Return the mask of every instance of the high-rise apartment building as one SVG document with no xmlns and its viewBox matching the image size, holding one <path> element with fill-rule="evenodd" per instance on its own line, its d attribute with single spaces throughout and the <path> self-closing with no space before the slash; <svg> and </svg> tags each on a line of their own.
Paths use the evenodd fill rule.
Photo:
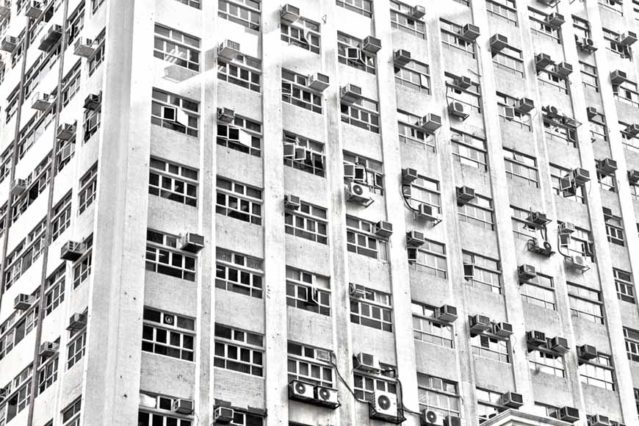
<svg viewBox="0 0 639 426">
<path fill-rule="evenodd" d="M 260 425 L 322 426 L 443 425 L 639 425 L 639 314 L 635 284 L 639 270 L 639 80 L 637 45 L 639 0 L 293 0 L 289 3 L 269 0 L 0 0 L 0 426 L 117 425 L 159 426 Z"/>
</svg>

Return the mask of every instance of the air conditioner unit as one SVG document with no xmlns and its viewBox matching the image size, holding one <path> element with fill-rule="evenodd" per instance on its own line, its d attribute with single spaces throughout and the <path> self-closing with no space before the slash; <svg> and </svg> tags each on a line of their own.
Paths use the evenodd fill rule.
<svg viewBox="0 0 639 426">
<path fill-rule="evenodd" d="M 555 119 L 560 117 L 561 116 L 559 112 L 558 108 L 552 105 L 549 105 L 542 107 L 542 111 L 546 116 L 547 118 L 551 119 Z"/>
<path fill-rule="evenodd" d="M 357 47 L 347 47 L 345 50 L 345 55 L 348 60 L 358 62 L 361 60 L 360 51 L 361 50 Z"/>
<path fill-rule="evenodd" d="M 576 186 L 573 178 L 571 174 L 568 174 L 560 179 L 560 189 L 563 197 L 567 197 L 576 195 Z"/>
<path fill-rule="evenodd" d="M 611 72 L 610 77 L 611 83 L 613 86 L 617 86 L 627 81 L 627 75 L 624 71 L 618 70 L 616 70 Z"/>
<path fill-rule="evenodd" d="M 92 39 L 84 38 L 78 38 L 74 44 L 74 54 L 81 57 L 88 58 L 92 58 L 95 54 L 96 50 L 94 42 Z"/>
<path fill-rule="evenodd" d="M 398 413 L 397 396 L 393 393 L 376 390 L 375 389 L 373 401 L 369 403 L 369 417 L 373 419 L 392 421 L 396 421 L 398 417 Z"/>
<path fill-rule="evenodd" d="M 573 66 L 569 63 L 565 62 L 561 62 L 555 66 L 554 72 L 561 77 L 565 79 L 566 78 L 573 72 Z"/>
<path fill-rule="evenodd" d="M 633 44 L 637 41 L 637 34 L 631 31 L 627 31 L 627 32 L 622 34 L 619 38 L 619 43 L 624 46 L 629 46 Z"/>
<path fill-rule="evenodd" d="M 77 260 L 83 255 L 86 248 L 84 244 L 72 241 L 67 241 L 62 247 L 60 256 L 62 260 L 73 261 Z"/>
<path fill-rule="evenodd" d="M 456 187 L 456 200 L 458 206 L 462 206 L 469 203 L 471 201 L 476 197 L 474 189 L 467 186 L 463 186 L 459 187 Z"/>
<path fill-rule="evenodd" d="M 192 253 L 196 253 L 204 248 L 204 237 L 201 235 L 195 233 L 187 232 L 186 235 L 181 238 L 181 249 Z"/>
<path fill-rule="evenodd" d="M 58 344 L 54 342 L 44 341 L 40 346 L 39 351 L 39 355 L 44 358 L 47 358 L 52 356 L 56 354 L 58 350 Z"/>
<path fill-rule="evenodd" d="M 534 101 L 531 99 L 523 97 L 518 100 L 514 106 L 516 111 L 521 114 L 527 114 L 531 112 L 535 107 L 534 106 Z"/>
<path fill-rule="evenodd" d="M 554 64 L 554 62 L 548 54 L 544 53 L 540 53 L 535 56 L 535 65 L 537 72 L 538 72 L 543 69 L 544 69 L 550 65 Z"/>
<path fill-rule="evenodd" d="M 637 137 L 635 136 L 639 135 L 639 124 L 630 124 L 624 129 L 624 133 L 629 136 L 632 137 Z"/>
<path fill-rule="evenodd" d="M 493 326 L 493 333 L 498 336 L 501 337 L 506 338 L 512 335 L 513 333 L 513 329 L 512 324 L 505 322 L 498 322 L 500 323 L 495 323 Z"/>
<path fill-rule="evenodd" d="M 194 412 L 194 401 L 189 399 L 174 399 L 172 407 L 172 411 L 180 414 L 189 415 Z"/>
<path fill-rule="evenodd" d="M 566 406 L 562 407 L 557 413 L 557 417 L 561 420 L 569 423 L 573 423 L 579 420 L 580 416 L 579 415 L 579 411 L 577 408 Z"/>
<path fill-rule="evenodd" d="M 25 192 L 27 188 L 27 183 L 25 179 L 16 179 L 13 183 L 13 184 L 10 190 L 11 195 L 16 196 L 18 196 Z"/>
<path fill-rule="evenodd" d="M 457 312 L 457 307 L 450 305 L 443 305 L 435 310 L 435 318 L 440 321 L 447 323 L 451 323 L 455 321 L 458 317 Z"/>
<path fill-rule="evenodd" d="M 17 47 L 18 43 L 18 39 L 15 37 L 7 35 L 0 42 L 0 50 L 10 53 L 13 53 Z"/>
<path fill-rule="evenodd" d="M 422 425 L 429 426 L 443 426 L 444 422 L 443 416 L 437 412 L 432 410 L 422 410 L 420 418 Z"/>
<path fill-rule="evenodd" d="M 577 354 L 579 359 L 582 360 L 589 360 L 594 359 L 598 357 L 598 353 L 596 347 L 589 345 L 585 344 L 580 346 L 577 349 Z"/>
<path fill-rule="evenodd" d="M 561 120 L 562 122 L 566 127 L 575 128 L 579 127 L 580 123 L 578 121 L 571 117 L 565 115 L 561 117 Z"/>
<path fill-rule="evenodd" d="M 352 84 L 348 84 L 342 87 L 340 93 L 341 91 L 341 102 L 347 105 L 349 105 L 355 102 L 362 97 L 362 91 L 360 87 Z"/>
<path fill-rule="evenodd" d="M 379 370 L 379 363 L 375 355 L 362 352 L 356 355 L 356 364 L 355 369 L 362 371 L 373 372 Z"/>
<path fill-rule="evenodd" d="M 32 299 L 30 295 L 21 293 L 19 294 L 18 294 L 14 300 L 14 309 L 22 311 L 26 310 L 31 307 L 32 303 Z"/>
<path fill-rule="evenodd" d="M 430 113 L 422 117 L 418 124 L 424 131 L 428 133 L 432 133 L 438 130 L 442 125 L 441 116 L 434 114 Z"/>
<path fill-rule="evenodd" d="M 86 109 L 90 110 L 95 111 L 99 109 L 101 105 L 101 95 L 99 94 L 88 94 L 84 101 L 83 107 Z"/>
<path fill-rule="evenodd" d="M 611 175 L 615 173 L 617 169 L 617 163 L 615 160 L 608 158 L 597 161 L 597 169 L 599 173 L 605 176 Z"/>
<path fill-rule="evenodd" d="M 414 247 L 408 247 L 407 250 L 408 263 L 411 264 L 415 264 L 417 261 L 418 253 L 418 249 Z"/>
<path fill-rule="evenodd" d="M 530 225 L 535 228 L 542 228 L 546 226 L 547 224 L 551 222 L 552 221 L 546 217 L 548 216 L 544 213 L 534 211 L 529 213 L 528 218 L 529 225 Z"/>
<path fill-rule="evenodd" d="M 41 39 L 39 44 L 38 49 L 46 52 L 50 51 L 53 46 L 59 41 L 62 36 L 62 27 L 56 24 L 52 24 L 47 30 L 45 34 Z"/>
<path fill-rule="evenodd" d="M 235 113 L 233 109 L 227 108 L 218 108 L 217 111 L 217 119 L 218 123 L 229 124 L 234 122 L 235 118 Z"/>
<path fill-rule="evenodd" d="M 569 222 L 563 222 L 559 224 L 559 234 L 562 235 L 567 235 L 571 234 L 575 232 L 576 228 L 574 224 Z"/>
<path fill-rule="evenodd" d="M 576 168 L 572 170 L 572 175 L 574 180 L 577 185 L 583 185 L 588 182 L 590 181 L 590 174 L 588 170 L 581 168 Z"/>
<path fill-rule="evenodd" d="M 402 171 L 402 182 L 404 185 L 408 185 L 415 181 L 415 180 L 419 178 L 417 170 L 412 168 L 403 168 Z"/>
<path fill-rule="evenodd" d="M 510 106 L 505 106 L 504 109 L 504 117 L 508 120 L 513 120 L 515 117 L 515 111 L 514 107 Z"/>
<path fill-rule="evenodd" d="M 534 266 L 527 264 L 523 264 L 518 267 L 518 278 L 520 284 L 527 282 L 537 277 L 537 273 Z"/>
<path fill-rule="evenodd" d="M 427 204 L 423 203 L 421 203 L 418 207 L 417 215 L 418 217 L 430 222 L 439 220 L 439 216 L 435 212 L 433 207 Z"/>
<path fill-rule="evenodd" d="M 549 345 L 549 347 L 554 351 L 557 353 L 562 354 L 562 355 L 568 352 L 570 348 L 569 348 L 568 344 L 567 339 L 560 337 L 554 337 L 550 340 Z"/>
<path fill-rule="evenodd" d="M 389 238 L 392 234 L 393 230 L 392 227 L 392 223 L 384 221 L 380 221 L 376 223 L 375 228 L 375 234 L 383 238 Z"/>
<path fill-rule="evenodd" d="M 330 81 L 329 76 L 318 72 L 313 74 L 308 77 L 308 86 L 309 88 L 318 92 L 322 92 L 329 87 Z"/>
<path fill-rule="evenodd" d="M 610 426 L 610 421 L 608 417 L 603 415 L 598 414 L 596 415 L 592 415 L 588 420 L 588 425 L 591 426 Z"/>
<path fill-rule="evenodd" d="M 337 408 L 340 404 L 338 398 L 338 390 L 322 386 L 315 386 L 314 391 L 314 395 L 316 403 L 320 405 L 325 406 L 332 408 Z"/>
<path fill-rule="evenodd" d="M 215 408 L 213 417 L 215 424 L 229 424 L 233 421 L 235 414 L 234 409 L 227 407 L 219 406 Z"/>
<path fill-rule="evenodd" d="M 393 56 L 393 60 L 395 67 L 400 68 L 402 68 L 408 64 L 411 60 L 411 53 L 407 50 L 403 49 L 399 49 L 394 52 Z"/>
<path fill-rule="evenodd" d="M 372 202 L 372 198 L 370 189 L 366 186 L 355 182 L 349 182 L 347 189 L 347 195 L 348 201 L 359 203 L 367 206 Z"/>
<path fill-rule="evenodd" d="M 292 380 L 289 384 L 288 389 L 289 399 L 300 401 L 313 401 L 315 397 L 314 389 L 314 385 L 297 380 Z"/>
<path fill-rule="evenodd" d="M 581 272 L 584 272 L 590 269 L 584 256 L 577 255 L 573 255 L 566 258 L 566 263 L 572 268 Z"/>
<path fill-rule="evenodd" d="M 474 264 L 470 263 L 464 263 L 463 265 L 464 279 L 466 280 L 470 280 L 474 278 L 474 273 L 475 271 Z"/>
<path fill-rule="evenodd" d="M 416 20 L 421 19 L 424 15 L 425 17 L 425 7 L 420 5 L 416 5 L 411 8 L 410 14 L 411 18 Z"/>
<path fill-rule="evenodd" d="M 599 115 L 598 111 L 595 107 L 590 106 L 586 108 L 587 116 L 589 120 L 592 120 L 598 117 Z"/>
<path fill-rule="evenodd" d="M 87 324 L 87 319 L 85 314 L 81 313 L 74 313 L 69 319 L 69 325 L 67 326 L 67 330 L 70 331 L 77 331 L 83 329 Z"/>
<path fill-rule="evenodd" d="M 502 50 L 508 46 L 508 39 L 505 35 L 499 34 L 495 34 L 490 38 L 489 42 L 490 48 L 493 53 L 497 53 Z"/>
<path fill-rule="evenodd" d="M 518 408 L 523 406 L 523 397 L 521 394 L 513 392 L 507 392 L 501 395 L 500 404 L 507 407 L 514 408 Z"/>
<path fill-rule="evenodd" d="M 565 23 L 565 19 L 563 15 L 559 13 L 555 12 L 553 12 L 547 16 L 545 20 L 546 24 L 550 26 L 551 27 L 556 29 L 560 27 Z"/>
<path fill-rule="evenodd" d="M 639 184 L 639 170 L 637 170 L 633 169 L 633 170 L 628 171 L 628 179 L 631 184 L 636 185 L 638 182 Z"/>
<path fill-rule="evenodd" d="M 462 28 L 460 32 L 460 35 L 462 39 L 467 42 L 473 42 L 479 37 L 480 33 L 480 29 L 478 26 L 471 24 L 467 24 L 462 27 Z"/>
<path fill-rule="evenodd" d="M 591 38 L 587 37 L 582 37 L 577 40 L 577 44 L 580 49 L 585 52 L 590 53 L 591 53 L 597 50 L 595 46 L 594 42 Z"/>
<path fill-rule="evenodd" d="M 299 196 L 297 196 L 290 194 L 286 194 L 284 200 L 284 205 L 286 210 L 297 210 L 300 208 L 301 204 L 301 200 Z"/>
<path fill-rule="evenodd" d="M 491 330 L 492 327 L 491 322 L 489 317 L 481 315 L 475 315 L 470 317 L 469 323 L 471 334 L 480 334 L 487 331 Z"/>
<path fill-rule="evenodd" d="M 227 39 L 221 43 L 218 47 L 217 54 L 218 52 L 218 57 L 224 61 L 231 61 L 235 59 L 240 53 L 240 43 Z"/>
<path fill-rule="evenodd" d="M 26 2 L 26 3 L 24 11 L 26 16 L 30 18 L 35 19 L 39 18 L 43 11 L 43 7 L 42 2 L 33 0 L 30 0 Z"/>
<path fill-rule="evenodd" d="M 532 330 L 534 331 L 528 331 L 527 334 L 527 346 L 536 348 L 540 346 L 546 345 L 547 342 L 546 339 L 545 333 L 544 333 L 540 331 Z"/>
<path fill-rule="evenodd" d="M 375 37 L 371 36 L 367 36 L 363 41 L 362 45 L 362 49 L 367 52 L 372 54 L 376 54 L 381 48 L 381 40 Z"/>
<path fill-rule="evenodd" d="M 418 247 L 422 246 L 425 242 L 424 234 L 418 231 L 411 231 L 406 233 L 406 242 L 408 247 Z"/>
<path fill-rule="evenodd" d="M 450 115 L 459 119 L 464 120 L 470 115 L 466 112 L 466 107 L 461 103 L 456 101 L 452 101 L 448 106 L 448 111 Z"/>
<path fill-rule="evenodd" d="M 466 89 L 472 86 L 472 80 L 467 76 L 455 76 L 453 79 L 453 84 L 457 87 L 462 89 Z"/>
<path fill-rule="evenodd" d="M 76 128 L 74 124 L 62 123 L 64 124 L 59 125 L 56 134 L 57 139 L 63 141 L 68 141 L 72 139 L 75 135 Z"/>
<path fill-rule="evenodd" d="M 53 103 L 55 97 L 49 94 L 45 93 L 40 93 L 38 92 L 33 95 L 31 104 L 31 108 L 40 111 L 45 111 L 49 109 Z"/>
<path fill-rule="evenodd" d="M 290 4 L 286 4 L 281 8 L 280 12 L 281 20 L 287 23 L 293 23 L 297 21 L 300 17 L 300 9 L 297 7 Z"/>
</svg>

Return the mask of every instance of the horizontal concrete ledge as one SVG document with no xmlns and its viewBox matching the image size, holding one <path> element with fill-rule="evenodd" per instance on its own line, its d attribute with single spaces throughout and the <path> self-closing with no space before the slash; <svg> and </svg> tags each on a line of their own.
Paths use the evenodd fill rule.
<svg viewBox="0 0 639 426">
<path fill-rule="evenodd" d="M 483 423 L 482 426 L 522 426 L 526 425 L 537 426 L 545 425 L 560 426 L 569 426 L 571 423 L 548 417 L 539 416 L 534 414 L 527 413 L 512 409 L 509 409 L 490 419 Z"/>
</svg>

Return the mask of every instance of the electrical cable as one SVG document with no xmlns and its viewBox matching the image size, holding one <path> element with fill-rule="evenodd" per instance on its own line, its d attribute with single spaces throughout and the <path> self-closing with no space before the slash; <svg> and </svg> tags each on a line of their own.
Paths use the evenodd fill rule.
<svg viewBox="0 0 639 426">
<path fill-rule="evenodd" d="M 366 404 L 368 404 L 368 401 L 362 400 L 357 397 L 355 393 L 351 388 L 347 381 L 344 378 L 340 372 L 338 367 L 334 361 L 333 360 L 334 356 L 336 359 L 334 352 L 331 351 L 330 354 L 331 354 L 331 358 L 330 363 L 335 369 L 339 379 L 353 396 L 356 401 Z"/>
</svg>

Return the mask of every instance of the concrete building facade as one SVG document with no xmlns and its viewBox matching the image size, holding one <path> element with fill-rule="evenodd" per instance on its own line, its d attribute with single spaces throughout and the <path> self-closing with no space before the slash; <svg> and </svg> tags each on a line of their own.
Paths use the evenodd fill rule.
<svg viewBox="0 0 639 426">
<path fill-rule="evenodd" d="M 639 5 L 637 0 L 294 0 L 287 4 L 268 0 L 0 0 L 0 231 L 2 267 L 0 282 L 0 426 L 96 425 L 181 426 L 222 424 L 315 426 L 382 425 L 639 425 L 639 315 L 634 279 L 639 270 L 639 182 L 639 56 L 635 51 Z"/>
</svg>

